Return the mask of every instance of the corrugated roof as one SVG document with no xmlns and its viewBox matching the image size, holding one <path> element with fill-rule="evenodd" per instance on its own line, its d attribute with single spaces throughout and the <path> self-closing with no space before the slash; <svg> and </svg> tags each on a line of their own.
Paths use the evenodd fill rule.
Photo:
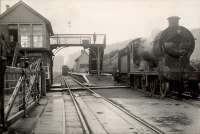
<svg viewBox="0 0 200 134">
<path fill-rule="evenodd" d="M 53 32 L 53 31 L 50 21 L 43 16 L 28 5 L 24 2 L 22 1 L 17 2 L 16 4 L 9 8 L 4 12 L 0 15 L 0 19 L 4 17 L 17 8 L 18 6 L 23 5 L 25 7 L 31 12 L 42 19 L 46 24 L 48 30 L 51 35 L 55 34 Z"/>
</svg>

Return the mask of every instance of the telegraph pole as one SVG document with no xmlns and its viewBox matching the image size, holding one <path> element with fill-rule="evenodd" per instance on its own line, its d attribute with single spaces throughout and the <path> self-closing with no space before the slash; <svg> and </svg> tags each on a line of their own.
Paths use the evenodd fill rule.
<svg viewBox="0 0 200 134">
<path fill-rule="evenodd" d="M 101 47 L 97 46 L 97 50 L 98 56 L 97 54 L 98 59 L 98 63 L 97 61 L 98 64 L 98 68 L 97 66 L 98 70 L 98 76 L 100 76 L 100 48 Z"/>
<path fill-rule="evenodd" d="M 71 33 L 71 21 L 68 21 L 68 25 L 69 33 Z"/>
</svg>

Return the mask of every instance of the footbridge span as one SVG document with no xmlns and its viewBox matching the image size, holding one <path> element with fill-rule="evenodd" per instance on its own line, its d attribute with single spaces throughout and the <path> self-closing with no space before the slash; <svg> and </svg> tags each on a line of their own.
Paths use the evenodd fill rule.
<svg viewBox="0 0 200 134">
<path fill-rule="evenodd" d="M 104 50 L 106 46 L 106 34 L 97 34 L 93 33 L 95 34 L 54 34 L 54 35 L 50 37 L 50 48 L 51 48 L 54 55 L 58 52 L 64 48 L 69 47 L 82 47 L 85 49 L 89 49 L 89 73 L 94 74 L 100 74 L 102 69 L 103 58 Z"/>
</svg>

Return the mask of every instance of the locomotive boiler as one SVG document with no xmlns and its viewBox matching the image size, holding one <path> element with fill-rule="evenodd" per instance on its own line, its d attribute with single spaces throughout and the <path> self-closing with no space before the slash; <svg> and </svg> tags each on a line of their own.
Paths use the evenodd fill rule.
<svg viewBox="0 0 200 134">
<path fill-rule="evenodd" d="M 144 67 L 148 66 L 150 70 L 154 67 L 159 67 L 160 71 L 169 73 L 171 73 L 166 75 L 164 74 L 167 78 L 176 80 L 177 78 L 178 80 L 178 72 L 183 72 L 194 71 L 190 64 L 190 57 L 194 49 L 195 41 L 194 43 L 194 38 L 190 31 L 185 28 L 186 27 L 180 26 L 178 24 L 179 17 L 173 16 L 175 17 L 172 17 L 168 18 L 169 22 L 169 27 L 163 31 L 158 34 L 155 38 L 153 42 L 148 42 L 148 40 L 144 39 L 140 39 L 139 43 L 135 44 L 134 49 L 135 49 L 133 55 L 134 59 L 133 63 L 140 64 L 139 69 L 140 70 L 146 70 Z"/>
<path fill-rule="evenodd" d="M 200 73 L 193 68 L 190 63 L 190 57 L 194 49 L 195 45 L 195 40 L 192 34 L 188 29 L 184 27 L 179 25 L 179 20 L 180 18 L 176 16 L 168 17 L 169 26 L 158 34 L 152 41 L 144 38 L 138 38 L 133 40 L 128 43 L 127 47 L 118 52 L 118 67 L 119 73 L 117 76 L 121 75 L 122 79 L 126 75 L 129 80 L 131 85 L 135 88 L 141 88 L 148 92 L 150 95 L 157 94 L 164 98 L 167 95 L 168 91 L 173 91 L 177 92 L 180 96 L 184 93 L 189 93 L 191 96 L 196 97 L 199 95 L 199 87 Z"/>
</svg>

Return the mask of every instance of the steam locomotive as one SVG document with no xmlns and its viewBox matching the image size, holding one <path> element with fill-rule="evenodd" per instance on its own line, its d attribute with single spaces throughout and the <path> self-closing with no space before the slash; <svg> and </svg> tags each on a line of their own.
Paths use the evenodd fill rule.
<svg viewBox="0 0 200 134">
<path fill-rule="evenodd" d="M 151 95 L 157 94 L 161 97 L 165 97 L 169 91 L 173 91 L 177 92 L 181 97 L 183 93 L 188 93 L 194 98 L 198 97 L 199 93 L 200 73 L 195 68 L 191 66 L 190 61 L 190 57 L 193 52 L 195 45 L 195 40 L 192 34 L 188 29 L 184 27 L 179 25 L 179 20 L 180 18 L 176 16 L 168 17 L 169 26 L 164 30 L 157 34 L 157 35 L 152 42 L 144 38 L 138 38 L 133 40 L 128 43 L 126 47 L 118 52 L 114 56 L 116 57 L 117 54 L 117 64 L 111 64 L 112 67 L 108 67 L 109 64 L 103 64 L 104 72 L 108 68 L 112 68 L 112 72 L 116 81 L 124 80 L 128 81 L 131 86 L 138 89 L 143 89 Z"/>
</svg>

